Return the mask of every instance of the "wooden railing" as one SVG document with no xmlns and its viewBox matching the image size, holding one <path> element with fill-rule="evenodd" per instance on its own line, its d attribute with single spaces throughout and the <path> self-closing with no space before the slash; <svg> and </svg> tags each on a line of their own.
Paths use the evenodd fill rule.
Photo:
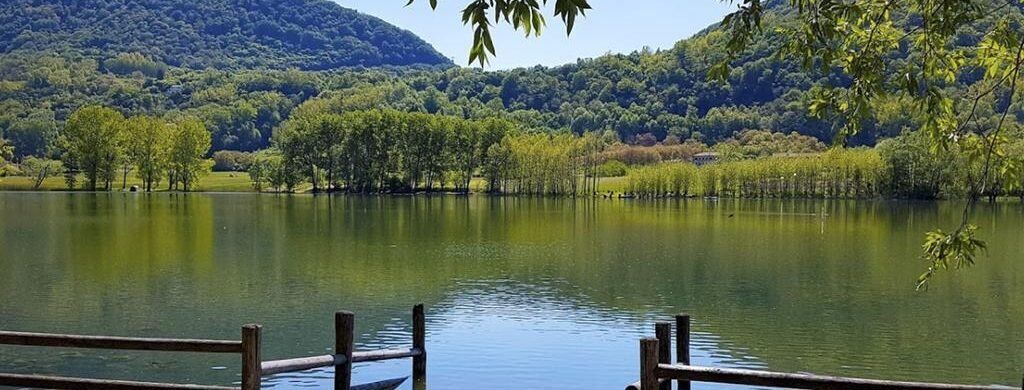
<svg viewBox="0 0 1024 390">
<path fill-rule="evenodd" d="M 423 305 L 416 305 L 413 310 L 413 339 L 411 348 L 367 351 L 354 351 L 354 314 L 350 312 L 339 312 L 335 314 L 335 354 L 270 361 L 261 361 L 261 325 L 243 325 L 240 341 L 226 340 L 172 339 L 73 335 L 0 331 L 0 345 L 147 351 L 237 354 L 241 356 L 241 390 L 255 390 L 261 387 L 262 377 L 281 373 L 294 372 L 323 367 L 335 367 L 335 377 L 334 388 L 340 390 L 387 388 L 401 383 L 404 379 L 379 382 L 366 386 L 352 387 L 351 382 L 353 363 L 409 358 L 413 358 L 412 375 L 415 381 L 423 384 L 426 374 L 425 319 Z M 35 375 L 0 373 L 0 386 L 12 386 L 53 389 L 156 389 L 237 390 L 237 387 L 165 383 Z"/>
<path fill-rule="evenodd" d="M 242 341 L 114 337 L 0 331 L 0 345 L 8 345 L 123 350 L 239 354 L 242 358 L 242 369 L 243 373 L 242 390 L 258 389 L 258 379 L 254 387 L 251 382 L 252 372 L 258 372 L 260 327 L 256 325 L 247 325 L 242 327 Z M 35 375 L 8 374 L 0 373 L 0 385 L 58 389 L 79 388 L 142 389 L 208 389 L 215 390 L 232 389 L 231 387 L 127 381 Z"/>
<path fill-rule="evenodd" d="M 677 334 L 676 352 L 677 364 L 672 364 L 669 352 L 671 341 L 671 324 L 666 322 L 657 323 L 655 329 L 656 337 L 640 339 L 640 381 L 627 385 L 626 390 L 670 390 L 673 379 L 678 382 L 679 389 L 689 389 L 691 381 L 766 387 L 801 389 L 916 390 L 988 390 L 1009 388 L 987 386 L 896 381 L 805 374 L 785 373 L 755 370 L 705 367 L 690 365 L 689 346 L 690 338 L 689 329 L 690 319 L 688 315 L 676 316 Z"/>
<path fill-rule="evenodd" d="M 352 363 L 412 358 L 412 375 L 415 382 L 421 383 L 425 381 L 426 372 L 425 325 L 425 317 L 423 305 L 419 304 L 413 307 L 413 314 L 412 347 L 405 349 L 390 349 L 370 351 L 353 351 L 354 333 L 354 314 L 350 312 L 339 312 L 335 314 L 335 350 L 334 354 L 269 361 L 263 362 L 260 368 L 263 375 L 270 375 L 282 373 L 302 371 L 315 368 L 335 366 L 335 390 L 350 390 L 351 386 Z"/>
</svg>

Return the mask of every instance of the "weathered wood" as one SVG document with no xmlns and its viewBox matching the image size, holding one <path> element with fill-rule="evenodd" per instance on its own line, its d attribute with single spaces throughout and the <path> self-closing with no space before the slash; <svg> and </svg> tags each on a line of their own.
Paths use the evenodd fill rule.
<svg viewBox="0 0 1024 390">
<path fill-rule="evenodd" d="M 226 340 L 174 339 L 164 338 L 144 338 L 79 335 L 0 331 L 0 344 L 9 345 L 78 348 L 154 351 L 194 352 L 205 353 L 241 353 L 241 342 Z"/>
<path fill-rule="evenodd" d="M 427 357 L 425 345 L 425 320 L 424 305 L 418 304 L 413 307 L 413 349 L 419 351 L 418 355 L 413 357 L 412 372 L 414 382 L 423 382 L 426 378 L 426 361 Z"/>
<path fill-rule="evenodd" d="M 354 314 L 347 312 L 339 312 L 335 314 L 336 354 L 261 362 L 261 327 L 257 325 L 242 326 L 242 341 L 118 337 L 12 332 L 0 331 L 0 344 L 15 345 L 132 350 L 225 353 L 236 353 L 241 355 L 242 365 L 242 390 L 255 390 L 260 388 L 262 376 L 332 366 L 336 367 L 336 388 L 364 390 L 396 388 L 408 378 L 402 378 L 351 387 L 351 367 L 353 362 L 364 362 L 408 358 L 413 358 L 413 374 L 423 384 L 425 377 L 425 320 L 423 305 L 415 305 L 413 313 L 413 348 L 354 352 Z M 85 389 L 111 388 L 116 389 L 237 389 L 229 387 L 158 383 L 31 375 L 0 374 L 0 385 L 52 388 Z"/>
<path fill-rule="evenodd" d="M 658 362 L 662 364 L 670 364 L 672 359 L 671 354 L 671 323 L 665 322 L 659 322 L 655 324 L 655 335 L 659 342 L 658 358 Z M 672 385 L 671 381 L 661 381 L 659 388 L 662 390 L 671 390 Z"/>
<path fill-rule="evenodd" d="M 369 351 L 361 351 L 353 353 L 352 360 L 354 363 L 359 362 L 365 362 L 409 358 L 415 358 L 423 355 L 422 351 L 417 348 L 410 348 L 408 349 L 388 349 Z"/>
<path fill-rule="evenodd" d="M 263 376 L 268 376 L 282 373 L 303 371 L 316 368 L 329 367 L 334 367 L 340 365 L 345 362 L 347 356 L 341 355 L 318 355 L 320 356 L 302 357 L 261 362 L 261 372 Z M 408 349 L 389 349 L 369 351 L 352 352 L 352 363 L 381 361 L 414 357 L 418 356 L 421 352 L 417 349 L 410 348 Z"/>
<path fill-rule="evenodd" d="M 875 390 L 990 390 L 995 388 L 988 386 L 946 384 L 882 380 L 802 374 L 785 373 L 740 369 L 701 367 L 697 366 L 661 364 L 656 367 L 656 376 L 663 378 L 742 385 L 802 389 L 822 389 L 826 388 L 832 390 L 840 389 Z"/>
<path fill-rule="evenodd" d="M 261 386 L 261 325 L 250 324 L 242 327 L 242 390 L 259 390 Z"/>
<path fill-rule="evenodd" d="M 671 350 L 671 323 L 659 322 L 655 324 L 655 334 L 659 342 L 658 359 L 659 363 L 671 363 L 670 348 Z M 659 379 L 659 389 L 664 390 L 670 390 L 672 381 Z M 640 390 L 642 385 L 640 380 L 630 384 L 625 387 L 626 390 Z"/>
<path fill-rule="evenodd" d="M 335 377 L 334 386 L 335 390 L 350 390 L 351 386 L 352 370 L 352 361 L 354 345 L 354 315 L 352 312 L 342 311 L 335 313 L 335 354 L 345 357 L 339 364 L 335 366 Z"/>
<path fill-rule="evenodd" d="M 393 390 L 399 387 L 409 377 L 403 377 L 365 384 L 353 386 L 351 390 Z"/>
<path fill-rule="evenodd" d="M 659 343 L 656 338 L 643 338 L 640 342 L 640 390 L 651 390 L 658 389 L 659 385 L 657 372 L 658 362 L 658 355 Z"/>
<path fill-rule="evenodd" d="M 174 384 L 115 380 L 34 375 L 8 374 L 0 373 L 0 386 L 7 386 L 35 388 L 79 390 L 97 390 L 101 389 L 120 390 L 155 389 L 202 390 L 237 390 L 237 388 L 230 387 L 187 384 Z"/>
<path fill-rule="evenodd" d="M 261 363 L 261 373 L 264 377 L 277 374 L 303 371 L 316 368 L 337 366 L 343 362 L 345 358 L 343 355 L 321 355 L 317 356 L 305 357 L 267 361 Z"/>
<path fill-rule="evenodd" d="M 690 352 L 690 332 L 691 320 L 689 314 L 681 314 L 676 316 L 676 363 L 688 365 L 692 364 Z M 689 381 L 681 380 L 677 382 L 678 390 L 691 390 L 691 385 Z"/>
</svg>

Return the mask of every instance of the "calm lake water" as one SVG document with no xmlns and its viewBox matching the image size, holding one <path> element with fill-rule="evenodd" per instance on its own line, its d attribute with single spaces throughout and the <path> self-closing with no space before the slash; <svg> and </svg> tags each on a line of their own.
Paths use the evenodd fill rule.
<svg viewBox="0 0 1024 390">
<path fill-rule="evenodd" d="M 333 311 L 355 311 L 359 349 L 409 345 L 411 305 L 422 301 L 427 307 L 428 387 L 436 389 L 528 389 L 533 388 L 618 389 L 637 378 L 639 337 L 653 334 L 653 323 L 684 311 L 694 315 L 694 363 L 894 379 L 1019 385 L 1024 364 L 1024 207 L 1017 202 L 981 206 L 975 218 L 992 248 L 975 269 L 937 277 L 929 292 L 915 292 L 912 285 L 925 266 L 918 257 L 923 231 L 955 225 L 960 204 L 923 202 L 773 201 L 595 201 L 472 197 L 388 198 L 205 194 L 171 195 L 0 193 L 0 329 L 113 335 L 238 339 L 241 324 L 264 324 L 264 359 L 323 354 L 333 346 Z M 239 380 L 237 359 L 232 356 L 0 347 L 0 372 L 41 373 L 127 379 L 229 384 Z M 406 361 L 356 365 L 357 383 L 408 375 L 410 363 Z M 330 384 L 330 369 L 269 378 L 270 387 L 303 388 Z"/>
</svg>

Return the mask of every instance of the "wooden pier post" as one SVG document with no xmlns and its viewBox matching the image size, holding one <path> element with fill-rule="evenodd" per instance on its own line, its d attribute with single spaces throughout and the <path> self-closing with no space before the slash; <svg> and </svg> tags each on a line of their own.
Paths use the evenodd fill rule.
<svg viewBox="0 0 1024 390">
<path fill-rule="evenodd" d="M 423 304 L 416 304 L 413 309 L 413 349 L 420 351 L 419 355 L 413 357 L 413 362 L 412 367 L 414 383 L 425 383 L 426 377 L 426 364 L 427 354 L 425 346 L 425 316 Z"/>
<path fill-rule="evenodd" d="M 691 365 L 690 346 L 690 316 L 687 314 L 681 314 L 676 316 L 676 360 L 677 364 Z M 678 380 L 678 390 L 690 390 L 691 386 L 690 381 Z"/>
<path fill-rule="evenodd" d="M 242 327 L 242 379 L 241 390 L 259 390 L 261 387 L 261 379 L 262 375 L 261 370 L 261 325 L 250 324 Z"/>
<path fill-rule="evenodd" d="M 659 322 L 655 324 L 655 333 L 659 343 L 658 356 L 658 363 L 671 364 L 672 360 L 671 353 L 671 330 L 672 324 L 668 322 Z M 665 380 L 660 385 L 660 390 L 671 390 L 672 386 L 672 382 L 669 380 Z"/>
<path fill-rule="evenodd" d="M 335 312 L 335 354 L 341 356 L 345 359 L 343 363 L 335 366 L 335 390 L 349 390 L 351 386 L 352 372 L 352 359 L 354 347 L 354 313 L 346 311 Z"/>
<path fill-rule="evenodd" d="M 658 357 L 659 343 L 656 338 L 643 338 L 640 342 L 640 390 L 653 390 L 659 388 L 659 383 L 656 372 L 658 364 Z"/>
</svg>

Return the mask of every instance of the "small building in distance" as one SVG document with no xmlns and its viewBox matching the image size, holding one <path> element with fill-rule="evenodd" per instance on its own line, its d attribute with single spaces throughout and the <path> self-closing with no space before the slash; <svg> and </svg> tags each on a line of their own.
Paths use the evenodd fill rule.
<svg viewBox="0 0 1024 390">
<path fill-rule="evenodd" d="M 704 152 L 693 155 L 693 163 L 698 167 L 713 163 L 717 161 L 719 157 L 716 152 Z"/>
</svg>

